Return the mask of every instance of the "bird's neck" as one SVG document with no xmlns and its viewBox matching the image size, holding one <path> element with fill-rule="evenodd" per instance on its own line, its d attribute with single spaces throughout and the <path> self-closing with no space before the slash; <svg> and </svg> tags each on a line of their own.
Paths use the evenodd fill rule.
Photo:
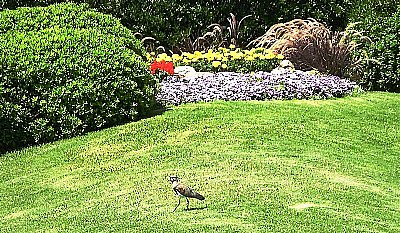
<svg viewBox="0 0 400 233">
<path fill-rule="evenodd" d="M 179 185 L 179 181 L 173 181 L 172 184 L 172 188 L 175 188 Z"/>
</svg>

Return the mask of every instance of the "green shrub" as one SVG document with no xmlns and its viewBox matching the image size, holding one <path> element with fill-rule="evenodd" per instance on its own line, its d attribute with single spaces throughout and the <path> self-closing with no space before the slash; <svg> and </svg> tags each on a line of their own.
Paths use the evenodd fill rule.
<svg viewBox="0 0 400 233">
<path fill-rule="evenodd" d="M 65 3 L 63 4 L 55 4 L 48 7 L 41 7 L 21 8 L 18 10 L 5 10 L 1 12 L 0 23 L 0 33 L 5 33 L 11 30 L 26 31 L 38 31 L 47 28 L 55 27 L 80 29 L 91 28 L 95 28 L 105 33 L 114 35 L 122 38 L 126 38 L 126 46 L 133 50 L 138 54 L 145 57 L 145 51 L 140 42 L 136 40 L 132 32 L 121 24 L 117 19 L 110 15 L 105 15 L 90 9 L 89 5 L 85 4 L 79 4 Z"/>
<path fill-rule="evenodd" d="M 113 31 L 109 33 L 100 27 L 86 28 L 63 27 L 50 23 L 53 27 L 40 30 L 29 30 L 22 26 L 16 26 L 17 31 L 9 29 L 0 35 L 0 148 L 1 152 L 18 148 L 28 145 L 47 142 L 82 134 L 86 132 L 124 123 L 145 116 L 155 103 L 155 94 L 156 82 L 149 72 L 147 64 L 143 60 L 130 46 L 140 46 L 137 40 L 131 39 L 117 23 Z M 59 5 L 64 11 L 64 15 L 74 18 L 74 14 L 66 10 L 65 5 Z M 122 33 L 121 37 L 117 35 L 116 28 L 120 28 Z M 111 20 L 108 16 L 104 16 L 104 22 Z M 36 9 L 29 12 L 41 13 Z M 27 8 L 19 10 L 27 13 Z M 101 18 L 102 14 L 98 13 L 97 18 Z M 48 8 L 39 8 L 46 12 Z M 23 24 L 19 21 L 16 25 Z M 68 3 L 67 7 L 73 6 Z"/>
<path fill-rule="evenodd" d="M 364 30 L 366 35 L 371 39 L 372 43 L 367 43 L 363 44 L 363 49 L 366 53 L 369 59 L 375 60 L 377 62 L 370 62 L 367 66 L 362 78 L 361 83 L 366 89 L 383 91 L 400 92 L 400 33 L 400 5 L 396 7 L 393 2 L 384 2 L 376 1 L 373 7 L 367 2 L 363 1 L 364 5 L 360 4 L 360 6 L 357 10 L 359 16 L 353 19 L 353 21 L 361 20 L 361 22 L 358 26 L 360 30 Z"/>
</svg>

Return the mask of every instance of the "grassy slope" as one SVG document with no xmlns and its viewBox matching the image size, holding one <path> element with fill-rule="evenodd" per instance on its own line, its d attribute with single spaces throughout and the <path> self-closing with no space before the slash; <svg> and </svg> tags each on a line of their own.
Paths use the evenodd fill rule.
<svg viewBox="0 0 400 233">
<path fill-rule="evenodd" d="M 357 97 L 323 101 L 220 102 L 183 105 L 156 117 L 118 127 L 4 156 L 0 158 L 0 231 L 11 232 L 44 231 L 98 232 L 117 231 L 179 231 L 194 232 L 198 231 L 255 232 L 399 232 L 400 212 L 400 161 L 400 94 L 368 93 Z M 191 211 L 184 211 L 184 200 L 176 212 L 171 213 L 177 202 L 166 177 L 173 174 L 179 175 L 187 183 L 205 196 L 207 202 L 191 201 Z"/>
</svg>

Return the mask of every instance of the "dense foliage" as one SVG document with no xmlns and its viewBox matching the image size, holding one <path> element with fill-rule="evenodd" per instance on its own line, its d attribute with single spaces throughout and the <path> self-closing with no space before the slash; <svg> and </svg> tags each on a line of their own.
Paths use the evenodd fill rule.
<svg viewBox="0 0 400 233">
<path fill-rule="evenodd" d="M 196 77 L 191 77 L 181 78 L 170 76 L 165 79 L 161 82 L 161 87 L 157 95 L 157 99 L 164 104 L 177 105 L 190 102 L 221 100 L 256 100 L 279 99 L 324 99 L 334 97 L 341 97 L 354 91 L 356 87 L 355 83 L 335 76 L 321 76 L 314 74 L 310 74 L 300 71 L 285 71 L 281 73 L 276 74 L 265 72 L 259 72 L 252 74 L 244 74 L 223 72 L 212 75 L 203 75 Z"/>
<path fill-rule="evenodd" d="M 144 56 L 145 51 L 140 42 L 136 40 L 132 32 L 121 24 L 119 21 L 110 15 L 105 15 L 90 9 L 88 4 L 56 4 L 48 7 L 41 7 L 21 8 L 18 10 L 6 10 L 1 12 L 0 23 L 0 33 L 5 33 L 11 30 L 26 31 L 24 32 L 35 31 L 53 27 L 81 29 L 89 29 L 93 28 L 104 33 L 111 34 L 122 38 L 126 38 L 125 42 L 127 47 L 134 50 L 139 55 Z"/>
<path fill-rule="evenodd" d="M 229 17 L 229 13 L 233 13 L 240 19 L 248 15 L 253 15 L 245 21 L 241 31 L 240 39 L 242 44 L 245 44 L 256 37 L 264 33 L 268 27 L 278 22 L 285 22 L 295 18 L 304 18 L 312 17 L 318 20 L 326 23 L 334 28 L 343 28 L 347 25 L 346 11 L 351 5 L 352 0 L 316 0 L 312 1 L 296 0 L 283 0 L 279 1 L 271 0 L 261 1 L 245 0 L 193 1 L 161 0 L 157 1 L 145 0 L 127 1 L 129 0 L 105 0 L 101 1 L 85 0 L 70 0 L 76 2 L 85 2 L 105 13 L 110 13 L 119 18 L 123 24 L 134 31 L 148 36 L 152 36 L 160 41 L 160 45 L 172 47 L 182 45 L 183 41 L 190 37 L 195 38 L 202 35 L 207 26 L 213 23 L 218 23 L 222 25 L 227 25 L 226 17 Z M 57 2 L 64 2 L 67 0 L 8 0 L 2 2 L 1 7 L 6 8 L 14 8 L 20 6 L 45 5 L 51 4 Z"/>
<path fill-rule="evenodd" d="M 362 17 L 356 17 L 352 20 L 357 21 L 361 20 L 359 26 L 358 24 L 359 29 L 365 31 L 365 34 L 371 39 L 372 43 L 365 43 L 363 47 L 369 59 L 375 60 L 369 63 L 361 81 L 364 86 L 371 90 L 382 90 L 396 92 L 400 92 L 400 33 L 400 5 L 395 6 L 395 1 L 375 1 L 373 7 L 367 2 L 362 0 L 363 2 L 357 10 L 358 15 L 362 15 Z"/>
<path fill-rule="evenodd" d="M 112 18 L 95 12 L 79 14 L 75 5 L 68 4 L 50 7 L 54 10 L 59 7 L 59 20 L 55 23 L 51 17 L 47 21 L 45 16 L 49 12 L 49 8 L 22 9 L 18 12 L 1 12 L 2 20 L 14 21 L 13 27 L 3 31 L 0 35 L 0 139 L 0 147 L 2 151 L 32 144 L 45 142 L 77 135 L 87 132 L 137 119 L 145 114 L 154 103 L 155 81 L 149 72 L 147 65 L 136 51 L 143 51 L 139 43 Z M 97 22 L 115 25 L 107 29 Z M 29 20 L 24 20 L 23 12 Z M 36 22 L 34 18 L 41 19 Z"/>
</svg>

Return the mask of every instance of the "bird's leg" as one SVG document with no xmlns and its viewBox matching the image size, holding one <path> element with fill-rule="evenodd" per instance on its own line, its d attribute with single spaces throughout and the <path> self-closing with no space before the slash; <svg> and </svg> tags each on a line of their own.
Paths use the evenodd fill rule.
<svg viewBox="0 0 400 233">
<path fill-rule="evenodd" d="M 178 198 L 178 204 L 173 211 L 174 213 L 175 211 L 178 207 L 180 204 L 180 198 Z"/>
<path fill-rule="evenodd" d="M 187 203 L 187 207 L 186 210 L 189 210 L 189 200 L 186 196 Z"/>
</svg>

